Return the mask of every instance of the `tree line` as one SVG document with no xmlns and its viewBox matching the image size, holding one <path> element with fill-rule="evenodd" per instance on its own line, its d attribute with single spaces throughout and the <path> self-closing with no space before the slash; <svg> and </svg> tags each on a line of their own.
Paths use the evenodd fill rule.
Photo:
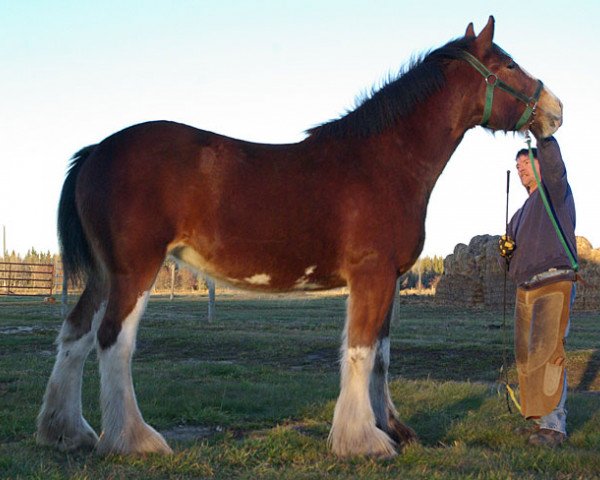
<svg viewBox="0 0 600 480">
<path fill-rule="evenodd" d="M 425 256 L 417 260 L 411 269 L 402 276 L 400 282 L 400 289 L 428 289 L 436 287 L 444 271 L 444 261 L 442 256 Z"/>
<path fill-rule="evenodd" d="M 18 263 L 49 264 L 53 264 L 61 258 L 58 254 L 53 254 L 49 251 L 45 252 L 39 252 L 33 247 L 28 250 L 24 257 L 13 250 L 11 253 L 7 253 L 1 257 L 3 262 Z"/>
</svg>

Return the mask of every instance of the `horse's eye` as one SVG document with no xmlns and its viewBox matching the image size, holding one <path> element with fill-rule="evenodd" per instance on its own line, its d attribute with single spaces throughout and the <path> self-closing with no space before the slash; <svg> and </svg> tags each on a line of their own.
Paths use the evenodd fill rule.
<svg viewBox="0 0 600 480">
<path fill-rule="evenodd" d="M 513 61 L 511 61 L 507 66 L 508 69 L 515 69 L 517 66 L 517 64 Z"/>
</svg>

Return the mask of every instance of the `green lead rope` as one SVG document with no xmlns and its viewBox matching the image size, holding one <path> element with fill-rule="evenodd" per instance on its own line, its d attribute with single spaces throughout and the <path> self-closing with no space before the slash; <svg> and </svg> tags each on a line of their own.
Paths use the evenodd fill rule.
<svg viewBox="0 0 600 480">
<path fill-rule="evenodd" d="M 539 192 L 548 215 L 560 241 L 568 257 L 574 271 L 578 272 L 579 266 L 566 242 L 565 238 L 552 211 L 546 194 L 538 174 L 535 168 L 533 154 L 531 146 L 531 139 L 528 132 L 527 135 L 527 142 L 530 161 Z"/>
</svg>

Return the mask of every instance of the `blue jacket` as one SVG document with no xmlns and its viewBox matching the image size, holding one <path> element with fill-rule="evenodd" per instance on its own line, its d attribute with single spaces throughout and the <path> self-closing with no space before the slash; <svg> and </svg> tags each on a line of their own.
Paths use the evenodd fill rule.
<svg viewBox="0 0 600 480">
<path fill-rule="evenodd" d="M 552 268 L 571 268 L 569 259 L 548 216 L 538 188 L 528 198 L 523 205 L 513 216 L 508 226 L 508 235 L 515 241 L 516 246 L 510 262 L 509 274 L 518 286 L 537 274 Z M 558 143 L 552 136 L 538 141 L 537 147 L 541 173 L 541 180 L 550 204 L 573 256 L 577 259 L 575 234 L 576 214 L 573 195 L 567 179 L 567 174 Z"/>
</svg>

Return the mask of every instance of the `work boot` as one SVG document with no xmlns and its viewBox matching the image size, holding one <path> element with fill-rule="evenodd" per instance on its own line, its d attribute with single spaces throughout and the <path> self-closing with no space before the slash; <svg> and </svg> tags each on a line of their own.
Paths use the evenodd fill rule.
<svg viewBox="0 0 600 480">
<path fill-rule="evenodd" d="M 553 448 L 560 446 L 566 439 L 566 435 L 561 432 L 545 428 L 541 428 L 536 432 L 530 435 L 528 441 L 528 445 L 538 446 L 542 446 L 546 447 Z"/>
<path fill-rule="evenodd" d="M 513 433 L 519 436 L 526 437 L 528 437 L 537 432 L 540 430 L 540 426 L 536 423 L 532 422 L 525 425 L 520 426 L 514 429 Z"/>
</svg>

